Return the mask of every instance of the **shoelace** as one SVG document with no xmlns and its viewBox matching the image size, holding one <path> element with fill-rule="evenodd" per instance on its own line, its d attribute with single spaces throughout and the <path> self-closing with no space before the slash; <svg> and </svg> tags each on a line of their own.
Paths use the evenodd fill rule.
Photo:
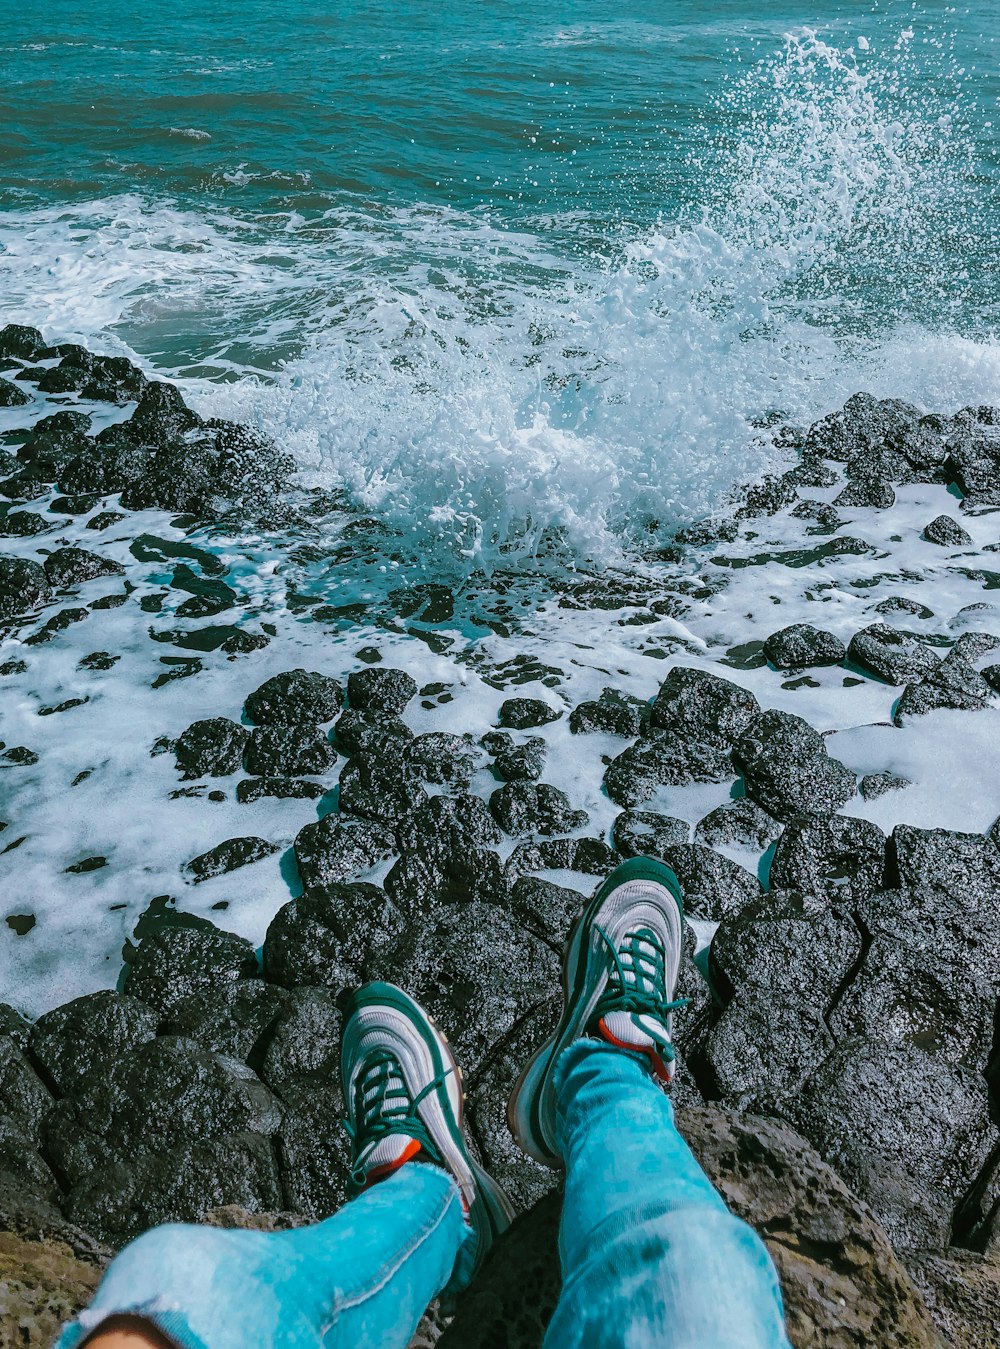
<svg viewBox="0 0 1000 1349">
<path fill-rule="evenodd" d="M 354 1091 L 354 1124 L 347 1115 L 343 1122 L 354 1145 L 351 1176 L 355 1185 L 363 1185 L 366 1178 L 364 1166 L 359 1163 L 362 1154 L 385 1137 L 400 1133 L 416 1140 L 433 1161 L 443 1165 L 443 1159 L 428 1130 L 418 1115 L 418 1107 L 425 1097 L 442 1085 L 453 1069 L 449 1068 L 432 1080 L 414 1098 L 410 1097 L 398 1060 L 389 1051 L 374 1051 L 356 1081 Z M 399 1105 L 389 1105 L 390 1099 L 399 1099 Z"/>
<path fill-rule="evenodd" d="M 666 1028 L 669 1014 L 686 1006 L 689 999 L 682 998 L 671 1001 L 666 1000 L 666 956 L 663 944 L 651 929 L 643 929 L 625 934 L 619 947 L 614 944 L 603 929 L 597 926 L 596 930 L 606 945 L 612 960 L 608 986 L 595 1008 L 593 1019 L 597 1021 L 612 1012 L 624 1012 L 632 1014 L 633 1023 L 652 1038 L 660 1054 L 668 1062 L 675 1058 L 670 1040 L 657 1036 L 649 1026 L 639 1023 L 638 1016 L 652 1016 Z"/>
</svg>

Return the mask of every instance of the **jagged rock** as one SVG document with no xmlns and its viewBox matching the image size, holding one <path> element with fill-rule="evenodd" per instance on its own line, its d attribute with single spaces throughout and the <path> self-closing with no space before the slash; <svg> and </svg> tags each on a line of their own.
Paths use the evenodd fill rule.
<svg viewBox="0 0 1000 1349">
<path fill-rule="evenodd" d="M 1000 895 L 1000 851 L 992 841 L 983 835 L 959 833 L 945 830 L 927 830 L 898 824 L 891 835 L 887 852 L 887 875 L 890 885 L 925 890 L 962 900 L 968 907 L 983 911 L 996 908 Z"/>
<path fill-rule="evenodd" d="M 746 848 L 763 852 L 780 837 L 783 825 L 749 797 L 742 797 L 718 807 L 700 820 L 695 829 L 694 841 L 705 846 Z"/>
<path fill-rule="evenodd" d="M 410 764 L 387 753 L 388 746 L 384 744 L 351 758 L 341 773 L 339 803 L 342 812 L 393 825 L 403 819 L 427 798 Z"/>
<path fill-rule="evenodd" d="M 0 1328 L 0 1349 L 48 1349 L 56 1340 L 63 1324 L 90 1302 L 101 1277 L 104 1261 L 78 1258 L 56 1235 L 60 1227 L 71 1228 L 70 1224 L 62 1223 L 58 1211 L 52 1208 L 54 1219 L 50 1228 L 45 1228 L 42 1240 L 26 1240 L 10 1232 L 0 1230 L 0 1285 L 3 1289 L 2 1300 L 3 1324 Z"/>
<path fill-rule="evenodd" d="M 444 732 L 431 732 L 417 736 L 406 745 L 405 761 L 420 779 L 435 784 L 456 784 L 467 786 L 474 773 L 483 761 L 483 756 L 471 736 L 459 736 Z"/>
<path fill-rule="evenodd" d="M 330 676 L 298 668 L 277 675 L 267 680 L 246 698 L 243 711 L 249 720 L 261 726 L 317 725 L 331 721 L 339 714 L 343 701 L 343 690 L 339 682 Z"/>
<path fill-rule="evenodd" d="M 613 802 L 627 808 L 638 806 L 652 797 L 661 786 L 682 785 L 693 782 L 722 782 L 734 776 L 728 752 L 723 745 L 685 739 L 683 735 L 655 728 L 615 758 L 606 769 L 604 781 L 607 792 Z"/>
<path fill-rule="evenodd" d="M 338 994 L 380 975 L 378 962 L 382 948 L 396 943 L 405 925 L 405 918 L 394 901 L 380 888 L 367 883 L 335 884 L 307 893 L 282 907 L 270 922 L 262 949 L 265 977 L 290 989 L 306 984 L 328 987 Z"/>
<path fill-rule="evenodd" d="M 907 1258 L 906 1267 L 949 1349 L 981 1349 L 1000 1328 L 1000 1263 L 980 1254 L 951 1247 L 945 1251 L 917 1253 Z"/>
<path fill-rule="evenodd" d="M 949 654 L 950 657 L 955 657 L 971 663 L 1000 647 L 1000 638 L 989 633 L 972 631 L 961 634 Z"/>
<path fill-rule="evenodd" d="M 733 683 L 708 672 L 686 667 L 675 667 L 666 677 L 652 706 L 651 723 L 655 727 L 672 732 L 679 737 L 704 744 L 728 747 L 761 710 L 753 694 Z"/>
<path fill-rule="evenodd" d="M 494 757 L 493 770 L 504 781 L 537 781 L 543 772 L 546 754 L 546 741 L 541 737 L 530 737 L 518 746 L 507 732 L 492 732 L 483 738 L 482 744 Z"/>
<path fill-rule="evenodd" d="M 261 1070 L 261 1077 L 269 1087 L 283 1097 L 298 1088 L 314 1086 L 322 1087 L 338 1079 L 341 1023 L 342 1017 L 334 997 L 328 990 L 319 988 L 299 988 L 285 998 L 284 1006 L 271 1030 Z"/>
<path fill-rule="evenodd" d="M 182 999 L 225 982 L 232 982 L 257 975 L 257 961 L 251 943 L 233 933 L 210 927 L 167 927 L 154 932 L 144 938 L 136 951 L 124 988 L 125 992 L 168 1015 Z"/>
<path fill-rule="evenodd" d="M 326 788 L 320 784 L 306 779 L 301 779 L 269 776 L 242 779 L 236 786 L 236 800 L 243 805 L 265 798 L 317 800 L 325 794 Z"/>
<path fill-rule="evenodd" d="M 0 519 L 0 537 L 33 537 L 50 531 L 53 527 L 52 522 L 35 512 L 24 510 L 12 510 Z"/>
<path fill-rule="evenodd" d="M 907 613 L 921 619 L 928 619 L 933 617 L 933 611 L 926 606 L 914 600 L 900 596 L 892 596 L 875 605 L 874 612 L 882 614 Z"/>
<path fill-rule="evenodd" d="M 710 950 L 710 966 L 713 982 L 723 997 L 728 997 L 747 985 L 779 990 L 787 985 L 821 1011 L 829 1005 L 863 952 L 860 930 L 849 916 L 834 913 L 824 901 L 794 892 L 771 892 L 735 914 L 723 918 L 713 938 Z"/>
<path fill-rule="evenodd" d="M 0 1116 L 0 1205 L 5 1191 L 12 1190 L 43 1202 L 59 1202 L 59 1187 L 54 1175 L 36 1149 L 37 1140 L 33 1140 L 7 1117 Z M 0 1224 L 0 1244 L 3 1239 L 3 1230 Z"/>
<path fill-rule="evenodd" d="M 839 664 L 847 656 L 842 641 L 833 634 L 804 623 L 791 625 L 773 634 L 765 640 L 763 651 L 768 660 L 780 669 L 792 669 Z"/>
<path fill-rule="evenodd" d="M 307 723 L 255 727 L 249 735 L 244 751 L 243 760 L 246 771 L 253 776 L 293 777 L 328 774 L 336 765 L 337 754 L 321 727 Z"/>
<path fill-rule="evenodd" d="M 771 887 L 800 891 L 829 899 L 832 904 L 850 905 L 853 900 L 865 898 L 881 887 L 884 881 L 886 837 L 872 822 L 851 817 L 804 815 L 791 818 L 778 842 L 770 868 Z"/>
<path fill-rule="evenodd" d="M 30 1037 L 31 1052 L 57 1093 L 64 1096 L 85 1075 L 155 1037 L 159 1018 L 149 1006 L 136 998 L 109 991 L 102 991 L 78 998 L 43 1015 L 32 1027 Z"/>
<path fill-rule="evenodd" d="M 0 1003 L 0 1038 L 9 1037 L 22 1049 L 26 1049 L 31 1028 L 31 1023 L 14 1008 L 7 1003 Z"/>
<path fill-rule="evenodd" d="M 894 457 L 899 473 L 905 466 L 902 461 L 919 468 L 935 467 L 944 462 L 945 450 L 934 428 L 925 424 L 918 409 L 897 399 L 878 400 L 868 393 L 858 393 L 849 398 L 843 408 L 814 423 L 806 434 L 804 450 L 854 465 L 856 472 L 862 464 L 870 464 L 872 457 L 880 455 Z"/>
<path fill-rule="evenodd" d="M 515 881 L 510 891 L 510 906 L 512 914 L 524 928 L 550 945 L 555 952 L 561 954 L 572 924 L 579 915 L 588 897 L 576 890 L 561 886 L 534 876 L 524 876 Z"/>
<path fill-rule="evenodd" d="M 30 362 L 38 360 L 45 347 L 45 343 L 40 331 L 36 328 L 18 324 L 7 324 L 0 332 L 0 357 L 14 357 Z"/>
<path fill-rule="evenodd" d="M 735 862 L 710 848 L 697 844 L 684 843 L 670 846 L 663 851 L 662 858 L 675 872 L 683 893 L 685 913 L 701 918 L 721 919 L 725 914 L 740 910 L 760 897 L 761 887 L 756 876 Z"/>
<path fill-rule="evenodd" d="M 921 536 L 924 540 L 944 547 L 968 547 L 972 545 L 972 538 L 964 528 L 950 516 L 940 515 L 924 527 Z"/>
<path fill-rule="evenodd" d="M 80 548 L 64 547 L 56 550 L 47 557 L 44 564 L 44 569 L 49 582 L 54 587 L 65 588 L 107 576 L 124 574 L 125 568 L 121 563 Z"/>
<path fill-rule="evenodd" d="M 867 476 L 854 477 L 834 499 L 833 503 L 834 507 L 841 506 L 881 509 L 889 509 L 895 504 L 896 496 L 891 484 L 875 476 Z M 895 464 L 887 466 L 889 472 L 900 471 Z"/>
<path fill-rule="evenodd" d="M 3 1035 L 0 1039 L 0 1117 L 6 1117 L 13 1126 L 37 1142 L 42 1121 L 52 1102 L 50 1094 L 30 1064 L 26 1055 L 12 1037 Z"/>
<path fill-rule="evenodd" d="M 517 838 L 538 834 L 549 836 L 585 827 L 589 818 L 585 811 L 573 809 L 568 796 L 558 788 L 546 783 L 510 782 L 493 792 L 489 801 L 489 809 L 494 819 L 505 832 Z"/>
<path fill-rule="evenodd" d="M 30 395 L 13 382 L 0 377 L 0 408 L 11 408 L 30 404 L 32 400 Z"/>
<path fill-rule="evenodd" d="M 558 960 L 549 946 L 520 927 L 500 906 L 479 901 L 439 909 L 427 919 L 415 919 L 386 955 L 386 977 L 414 995 L 444 1029 L 466 1074 L 472 1077 L 492 1047 L 506 1035 L 529 1008 L 559 992 Z"/>
<path fill-rule="evenodd" d="M 369 713 L 359 709 L 347 708 L 335 723 L 334 731 L 338 747 L 348 755 L 378 750 L 379 746 L 388 741 L 409 741 L 413 739 L 413 731 L 403 722 L 376 712 Z"/>
<path fill-rule="evenodd" d="M 421 852 L 444 867 L 472 850 L 492 847 L 501 843 L 502 835 L 482 798 L 467 794 L 454 797 L 437 796 L 425 800 L 400 825 L 398 833 L 400 848 L 405 852 Z"/>
<path fill-rule="evenodd" d="M 839 480 L 836 471 L 824 464 L 820 458 L 804 454 L 800 462 L 785 475 L 797 485 L 824 488 L 832 486 Z M 803 501 L 792 511 L 793 516 L 799 514 L 802 507 L 814 504 L 808 501 Z"/>
<path fill-rule="evenodd" d="M 515 1143 L 507 1123 L 507 1102 L 527 1059 L 555 1029 L 562 1009 L 561 1000 L 550 998 L 528 1011 L 494 1049 L 478 1074 L 468 1099 L 468 1115 L 470 1130 L 481 1152 L 484 1165 L 504 1189 L 517 1211 L 524 1211 L 559 1184 L 559 1175 L 531 1160 Z"/>
<path fill-rule="evenodd" d="M 940 1057 L 949 1064 L 962 1064 L 983 1072 L 993 1043 L 996 996 L 994 989 L 965 966 L 907 945 L 900 945 L 883 937 L 875 939 L 866 953 L 864 962 L 830 1016 L 830 1027 L 837 1038 L 862 1037 L 893 1043 L 904 1042 Z"/>
<path fill-rule="evenodd" d="M 891 942 L 912 947 L 949 964 L 963 965 L 972 977 L 982 979 L 1000 995 L 1000 899 L 995 892 L 973 886 L 953 892 L 932 886 L 882 891 L 858 905 L 858 919 L 874 938 L 884 937 Z"/>
<path fill-rule="evenodd" d="M 345 1109 L 337 1074 L 333 1074 L 323 1085 L 285 1089 L 286 1113 L 276 1140 L 280 1167 L 288 1204 L 294 1211 L 318 1220 L 328 1217 L 342 1207 L 348 1196 L 347 1189 L 350 1172 L 350 1145 L 345 1129 L 334 1127 L 333 1122 L 344 1119 Z"/>
<path fill-rule="evenodd" d="M 262 838 L 250 836 L 229 839 L 188 861 L 182 869 L 191 876 L 196 884 L 257 862 L 280 851 L 280 846 Z"/>
<path fill-rule="evenodd" d="M 226 776 L 239 770 L 249 733 L 246 728 L 224 717 L 215 717 L 194 722 L 181 735 L 174 746 L 177 766 L 185 780 L 206 776 Z"/>
<path fill-rule="evenodd" d="M 883 772 L 864 776 L 859 783 L 860 794 L 867 800 L 877 799 L 888 792 L 902 789 L 913 784 L 909 779 L 889 772 Z"/>
<path fill-rule="evenodd" d="M 262 1042 L 287 1004 L 288 996 L 284 990 L 255 977 L 232 982 L 224 982 L 192 994 L 173 1005 L 164 1029 L 169 1034 L 194 1040 L 207 1050 L 257 1066 Z"/>
<path fill-rule="evenodd" d="M 908 1043 L 887 1044 L 853 1037 L 840 1042 L 832 1055 L 813 1073 L 787 1108 L 795 1124 L 823 1156 L 874 1210 L 899 1252 L 946 1245 L 950 1238 L 953 1211 L 997 1143 L 996 1131 L 989 1118 L 987 1092 L 982 1077 Z"/>
<path fill-rule="evenodd" d="M 50 597 L 51 588 L 43 567 L 30 559 L 0 557 L 0 621 L 34 610 Z"/>
<path fill-rule="evenodd" d="M 787 476 L 765 475 L 762 479 L 745 490 L 744 503 L 737 511 L 738 518 L 749 518 L 765 515 L 772 515 L 789 505 L 796 499 L 797 494 L 795 480 Z"/>
<path fill-rule="evenodd" d="M 848 647 L 848 660 L 890 684 L 899 685 L 922 679 L 933 670 L 939 662 L 938 656 L 918 639 L 906 633 L 899 632 L 883 624 L 873 624 L 854 635 Z"/>
<path fill-rule="evenodd" d="M 960 655 L 953 650 L 946 658 L 938 663 L 922 681 L 907 685 L 897 704 L 893 719 L 895 725 L 903 726 L 907 717 L 920 715 L 939 708 L 981 709 L 987 705 L 991 692 L 990 684 Z"/>
<path fill-rule="evenodd" d="M 793 517 L 801 519 L 810 519 L 816 521 L 816 528 L 807 530 L 807 533 L 834 533 L 841 528 L 844 522 L 832 504 L 803 499 L 791 512 Z M 836 474 L 830 469 L 831 484 L 836 481 Z"/>
<path fill-rule="evenodd" d="M 569 720 L 570 731 L 576 734 L 597 732 L 631 738 L 637 736 L 649 717 L 649 706 L 636 698 L 629 697 L 612 688 L 605 688 L 598 699 L 582 702 L 571 712 Z"/>
<path fill-rule="evenodd" d="M 711 1095 L 727 1107 L 780 1115 L 782 1102 L 797 1093 L 810 1072 L 821 1065 L 835 1045 L 821 1011 L 792 984 L 777 986 L 745 982 L 731 999 L 707 1037 L 704 1053 L 712 1081 Z"/>
<path fill-rule="evenodd" d="M 251 1212 L 274 1211 L 282 1206 L 282 1188 L 269 1139 L 259 1134 L 243 1132 L 196 1143 L 184 1142 L 167 1151 L 143 1156 L 132 1163 L 110 1162 L 86 1176 L 72 1191 L 66 1205 L 70 1217 L 117 1248 L 149 1228 L 160 1223 L 197 1220 L 206 1210 L 235 1204 Z"/>
<path fill-rule="evenodd" d="M 625 811 L 616 817 L 612 829 L 612 842 L 622 857 L 649 856 L 663 859 L 667 849 L 677 845 L 685 845 L 690 842 L 691 828 L 686 821 L 648 811 Z"/>
<path fill-rule="evenodd" d="M 498 716 L 498 725 L 509 729 L 520 730 L 529 729 L 547 724 L 558 719 L 563 714 L 542 700 L 530 698 L 516 697 L 505 700 L 501 705 Z"/>
<path fill-rule="evenodd" d="M 606 876 L 621 860 L 620 855 L 602 840 L 590 838 L 556 838 L 523 843 L 517 846 L 507 861 L 507 874 L 513 877 L 543 870 L 571 870 L 593 875 Z"/>
<path fill-rule="evenodd" d="M 74 456 L 92 444 L 87 434 L 90 427 L 90 417 L 82 412 L 65 411 L 42 418 L 35 423 L 28 438 L 19 451 L 18 457 L 27 464 L 37 481 L 52 482 Z"/>
<path fill-rule="evenodd" d="M 856 776 L 841 763 L 828 755 L 823 738 L 800 717 L 772 710 L 758 716 L 737 740 L 732 752 L 733 760 L 743 770 L 747 794 L 777 819 L 786 820 L 798 813 L 831 813 L 837 811 L 856 793 Z"/>
<path fill-rule="evenodd" d="M 328 814 L 318 821 L 303 827 L 293 842 L 300 879 L 307 890 L 351 879 L 394 855 L 397 850 L 395 837 L 392 830 L 383 825 L 366 821 L 350 823 Z"/>
<path fill-rule="evenodd" d="M 799 1349 L 856 1349 L 861 1345 L 878 1345 L 880 1349 L 939 1349 L 939 1342 L 928 1314 L 883 1231 L 868 1209 L 802 1139 L 787 1126 L 758 1117 L 745 1117 L 713 1108 L 687 1107 L 678 1112 L 679 1124 L 704 1169 L 733 1212 L 761 1230 L 780 1274 L 791 1342 Z M 500 1343 L 507 1349 L 539 1349 L 561 1287 L 558 1256 L 559 1194 L 544 1198 L 495 1243 L 477 1279 L 459 1301 L 455 1318 L 438 1343 L 438 1349 L 487 1349 Z"/>
<path fill-rule="evenodd" d="M 473 898 L 500 901 L 507 889 L 499 856 L 492 849 L 500 843 L 502 836 L 484 800 L 468 793 L 454 797 L 435 796 L 425 800 L 400 823 L 397 833 L 398 842 L 403 855 L 385 878 L 386 889 L 407 913 L 429 912 L 440 904 L 458 902 Z"/>
<path fill-rule="evenodd" d="M 348 701 L 351 708 L 388 718 L 399 717 L 418 691 L 417 683 L 406 671 L 396 669 L 377 667 L 355 672 L 348 677 Z"/>
</svg>

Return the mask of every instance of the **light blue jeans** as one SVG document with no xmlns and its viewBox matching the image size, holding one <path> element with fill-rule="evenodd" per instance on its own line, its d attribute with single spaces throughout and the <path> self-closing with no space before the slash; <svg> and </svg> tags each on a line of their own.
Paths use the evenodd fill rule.
<svg viewBox="0 0 1000 1349">
<path fill-rule="evenodd" d="M 544 1341 L 547 1349 L 788 1349 L 777 1273 L 759 1236 L 728 1211 L 674 1126 L 672 1107 L 637 1057 L 587 1039 L 564 1050 L 557 1072 L 558 1131 L 567 1173 L 560 1239 L 563 1291 Z M 408 1164 L 321 1224 L 276 1235 L 169 1224 L 134 1240 L 111 1264 L 89 1310 L 64 1330 L 57 1349 L 76 1347 L 111 1313 L 127 1311 L 144 1316 L 183 1349 L 406 1349 L 427 1304 L 447 1286 L 462 1282 L 461 1258 L 468 1234 L 456 1186 L 446 1172 L 430 1165 Z"/>
</svg>

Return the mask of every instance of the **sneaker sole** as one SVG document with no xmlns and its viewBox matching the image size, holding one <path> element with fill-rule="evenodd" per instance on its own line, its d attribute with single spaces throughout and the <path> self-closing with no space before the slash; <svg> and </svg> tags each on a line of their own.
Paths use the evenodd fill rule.
<svg viewBox="0 0 1000 1349">
<path fill-rule="evenodd" d="M 441 1154 L 445 1166 L 458 1185 L 477 1239 L 475 1259 L 477 1264 L 495 1237 L 509 1226 L 515 1214 L 506 1195 L 470 1154 L 464 1136 L 465 1096 L 463 1075 L 445 1034 L 430 1015 L 403 990 L 389 983 L 371 983 L 356 992 L 348 1002 L 344 1019 L 345 1030 L 356 1012 L 366 1007 L 388 1008 L 395 1018 L 401 1018 L 416 1032 L 427 1059 L 426 1068 L 428 1075 L 424 1081 L 406 1081 L 414 1096 L 429 1081 L 450 1071 L 455 1086 L 454 1101 L 448 1087 L 449 1077 L 420 1103 L 420 1114 Z M 341 1084 L 346 1102 L 349 1088 L 341 1063 Z"/>
<path fill-rule="evenodd" d="M 683 907 L 680 886 L 672 869 L 654 859 L 639 857 L 625 861 L 615 869 L 588 903 L 575 922 L 564 948 L 562 970 L 565 1009 L 554 1034 L 539 1047 L 527 1062 L 509 1099 L 507 1114 L 508 1126 L 515 1141 L 524 1152 L 542 1165 L 554 1170 L 563 1167 L 562 1159 L 546 1143 L 540 1115 L 540 1104 L 548 1087 L 548 1081 L 560 1053 L 583 1033 L 596 999 L 583 1000 L 590 944 L 583 937 L 589 934 L 602 911 L 614 913 L 614 905 L 608 904 L 616 892 L 626 886 L 643 883 L 664 891 L 670 899 L 661 906 L 675 940 L 672 946 L 674 960 L 667 972 L 669 988 L 676 982 L 683 940 Z"/>
</svg>

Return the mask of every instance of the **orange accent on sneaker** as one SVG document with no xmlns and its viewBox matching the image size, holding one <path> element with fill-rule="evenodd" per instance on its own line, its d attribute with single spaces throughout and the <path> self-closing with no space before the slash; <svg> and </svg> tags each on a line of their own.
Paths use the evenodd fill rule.
<svg viewBox="0 0 1000 1349">
<path fill-rule="evenodd" d="M 649 1049 L 645 1049 L 640 1046 L 622 1041 L 613 1034 L 606 1025 L 605 1018 L 601 1017 L 596 1027 L 602 1038 L 611 1044 L 632 1053 L 643 1055 L 651 1062 L 654 1076 L 661 1085 L 665 1087 L 669 1085 L 673 1077 L 672 1066 L 659 1055 Z"/>
<path fill-rule="evenodd" d="M 400 1155 L 393 1161 L 374 1168 L 367 1174 L 362 1192 L 398 1169 L 407 1162 L 411 1160 L 421 1152 L 422 1146 L 419 1140 L 412 1139 Z"/>
</svg>

